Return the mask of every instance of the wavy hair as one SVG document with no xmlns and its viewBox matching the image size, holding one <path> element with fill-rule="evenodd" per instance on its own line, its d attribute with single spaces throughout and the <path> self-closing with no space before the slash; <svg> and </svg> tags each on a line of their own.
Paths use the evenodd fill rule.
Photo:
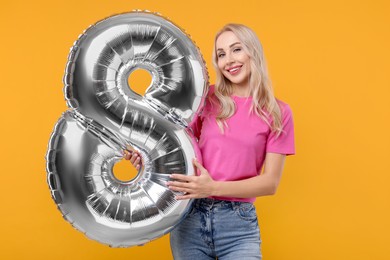
<svg viewBox="0 0 390 260">
<path fill-rule="evenodd" d="M 243 49 L 250 58 L 250 77 L 249 82 L 250 94 L 252 98 L 250 113 L 254 112 L 270 126 L 271 130 L 279 135 L 282 131 L 282 121 L 281 110 L 274 95 L 272 85 L 268 75 L 268 72 L 262 46 L 255 32 L 246 26 L 239 24 L 226 24 L 215 36 L 213 52 L 212 58 L 216 73 L 216 79 L 214 95 L 217 99 L 211 98 L 211 102 L 219 104 L 219 111 L 216 117 L 217 123 L 222 133 L 224 132 L 224 127 L 228 127 L 226 120 L 234 114 L 235 110 L 235 104 L 231 97 L 233 93 L 233 87 L 231 82 L 223 75 L 218 66 L 218 56 L 216 50 L 216 42 L 218 38 L 223 32 L 230 31 L 234 33 L 243 45 Z"/>
</svg>

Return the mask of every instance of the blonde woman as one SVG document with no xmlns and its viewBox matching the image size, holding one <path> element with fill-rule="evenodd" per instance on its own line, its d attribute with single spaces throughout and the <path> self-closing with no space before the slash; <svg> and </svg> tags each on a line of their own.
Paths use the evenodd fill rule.
<svg viewBox="0 0 390 260">
<path fill-rule="evenodd" d="M 276 99 L 273 94 L 261 45 L 255 33 L 246 26 L 238 24 L 227 24 L 216 34 L 213 53 L 213 62 L 217 77 L 216 84 L 210 88 L 204 110 L 191 125 L 193 131 L 199 142 L 203 163 L 194 159 L 193 164 L 198 170 L 198 176 L 187 176 L 179 174 L 171 174 L 171 180 L 167 185 L 171 190 L 183 192 L 177 199 L 195 199 L 193 206 L 186 218 L 171 232 L 171 249 L 175 259 L 246 259 L 262 259 L 260 247 L 261 241 L 254 201 L 256 197 L 274 195 L 280 182 L 286 155 L 295 154 L 292 113 L 288 105 Z M 136 165 L 140 162 L 135 153 L 134 157 L 126 156 Z"/>
</svg>

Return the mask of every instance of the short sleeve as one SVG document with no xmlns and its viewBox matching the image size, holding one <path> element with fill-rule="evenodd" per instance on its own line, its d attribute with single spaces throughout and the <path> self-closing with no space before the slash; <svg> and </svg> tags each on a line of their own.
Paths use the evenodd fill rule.
<svg viewBox="0 0 390 260">
<path fill-rule="evenodd" d="M 194 116 L 193 120 L 190 122 L 189 126 L 191 129 L 193 135 L 198 139 L 200 138 L 200 134 L 202 126 L 202 121 L 201 114 L 200 116 L 197 112 Z"/>
<path fill-rule="evenodd" d="M 208 111 L 210 108 L 210 102 L 209 100 L 214 93 L 215 90 L 214 85 L 210 85 L 207 91 L 207 94 L 205 98 L 205 102 L 203 106 L 204 106 L 199 113 L 195 113 L 193 120 L 189 123 L 189 128 L 190 126 L 193 135 L 199 140 L 201 134 L 203 121 L 205 116 L 203 115 L 206 113 L 208 113 Z"/>
<path fill-rule="evenodd" d="M 295 153 L 294 128 L 292 113 L 290 108 L 287 104 L 280 102 L 282 113 L 282 127 L 283 130 L 278 137 L 276 132 L 271 132 L 267 139 L 266 152 L 283 154 L 290 155 L 296 154 Z"/>
</svg>

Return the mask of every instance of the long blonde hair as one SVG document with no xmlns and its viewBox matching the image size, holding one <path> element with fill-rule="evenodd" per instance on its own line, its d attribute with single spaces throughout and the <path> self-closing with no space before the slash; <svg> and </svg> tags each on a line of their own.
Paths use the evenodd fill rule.
<svg viewBox="0 0 390 260">
<path fill-rule="evenodd" d="M 282 127 L 281 110 L 274 96 L 271 82 L 268 76 L 268 72 L 262 46 L 257 36 L 251 29 L 244 25 L 238 24 L 227 24 L 216 34 L 214 43 L 213 56 L 213 63 L 216 73 L 216 77 L 215 90 L 214 94 L 219 105 L 219 111 L 216 117 L 217 123 L 222 133 L 224 132 L 224 127 L 228 127 L 226 120 L 234 114 L 236 108 L 231 96 L 233 93 L 233 87 L 230 81 L 224 77 L 218 66 L 218 56 L 216 50 L 216 42 L 218 38 L 223 32 L 230 31 L 234 33 L 242 43 L 244 50 L 250 58 L 250 77 L 249 81 L 250 89 L 250 94 L 252 97 L 252 103 L 250 111 L 252 113 L 253 111 L 271 127 L 271 130 L 279 135 L 282 131 Z M 215 99 L 211 97 L 211 102 Z M 272 124 L 270 123 L 272 119 Z"/>
</svg>

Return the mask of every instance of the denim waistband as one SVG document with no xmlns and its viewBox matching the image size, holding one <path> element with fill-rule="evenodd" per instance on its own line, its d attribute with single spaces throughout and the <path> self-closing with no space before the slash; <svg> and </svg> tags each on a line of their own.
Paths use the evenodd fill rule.
<svg viewBox="0 0 390 260">
<path fill-rule="evenodd" d="M 206 208 L 210 209 L 212 208 L 216 208 L 220 207 L 221 208 L 226 207 L 235 209 L 236 208 L 241 206 L 239 205 L 252 204 L 251 202 L 243 202 L 233 201 L 221 200 L 210 198 L 203 198 L 201 199 L 196 199 L 193 203 L 193 207 L 198 208 Z"/>
</svg>

